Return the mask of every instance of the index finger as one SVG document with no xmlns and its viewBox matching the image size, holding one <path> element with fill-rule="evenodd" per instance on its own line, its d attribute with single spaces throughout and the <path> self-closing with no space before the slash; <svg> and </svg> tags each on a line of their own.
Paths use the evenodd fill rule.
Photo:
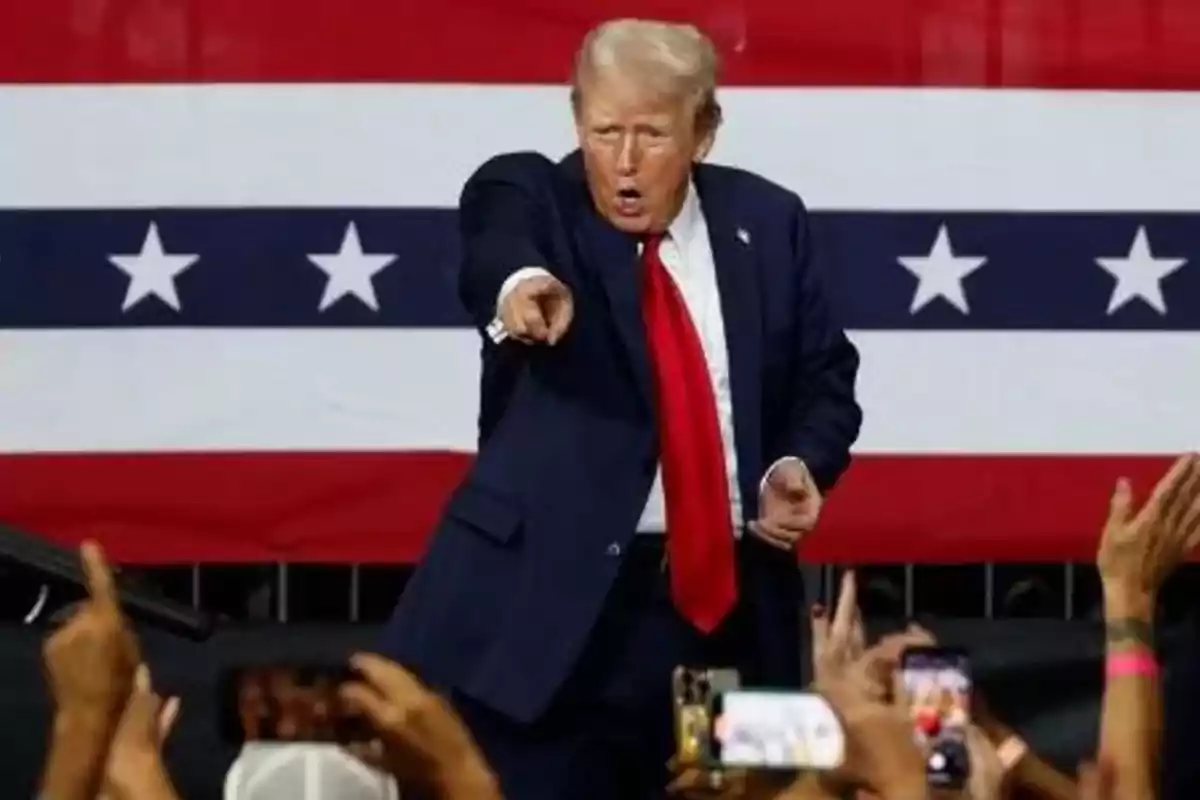
<svg viewBox="0 0 1200 800">
<path fill-rule="evenodd" d="M 1195 466 L 1195 456 L 1191 453 L 1185 453 L 1176 460 L 1168 471 L 1156 484 L 1144 508 L 1156 510 L 1165 505 L 1169 505 L 1169 500 L 1178 492 L 1185 479 Z"/>
<path fill-rule="evenodd" d="M 904 651 L 912 647 L 932 646 L 936 643 L 931 635 L 923 631 L 919 632 L 910 630 L 886 635 L 879 640 L 869 651 L 873 657 L 892 663 L 898 663 L 903 655 Z"/>
<path fill-rule="evenodd" d="M 569 303 L 563 302 L 553 309 L 550 318 L 549 335 L 549 339 L 552 344 L 557 342 L 566 332 L 570 324 L 572 316 L 572 309 Z"/>
<path fill-rule="evenodd" d="M 829 634 L 829 622 L 828 615 L 822 607 L 818 606 L 814 606 L 810 612 L 810 625 L 813 649 L 823 649 L 828 640 Z"/>
<path fill-rule="evenodd" d="M 113 574 L 108 565 L 102 549 L 96 542 L 89 540 L 82 544 L 80 550 L 81 563 L 86 587 L 90 598 L 93 602 L 116 609 L 119 605 L 118 592 Z"/>
<path fill-rule="evenodd" d="M 840 588 L 832 623 L 832 628 L 836 635 L 843 636 L 850 632 L 857 609 L 857 595 L 856 578 L 854 570 L 847 570 L 842 577 Z"/>
<path fill-rule="evenodd" d="M 351 665 L 361 674 L 365 682 L 386 696 L 393 696 L 407 694 L 424 690 L 419 681 L 410 673 L 398 664 L 382 656 L 370 653 L 357 653 L 350 658 Z"/>
<path fill-rule="evenodd" d="M 373 687 L 365 683 L 357 682 L 348 682 L 340 685 L 338 689 L 338 695 L 350 712 L 360 715 L 377 731 L 383 731 L 387 729 L 386 721 L 390 712 L 391 706 L 386 697 Z"/>
</svg>

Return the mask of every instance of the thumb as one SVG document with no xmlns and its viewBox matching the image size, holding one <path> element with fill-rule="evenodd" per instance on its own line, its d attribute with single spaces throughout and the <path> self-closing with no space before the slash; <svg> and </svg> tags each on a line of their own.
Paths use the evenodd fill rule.
<svg viewBox="0 0 1200 800">
<path fill-rule="evenodd" d="M 1110 519 L 1118 521 L 1125 521 L 1130 518 L 1132 507 L 1132 490 L 1129 479 L 1122 477 L 1117 480 L 1110 501 Z"/>
<path fill-rule="evenodd" d="M 140 722 L 146 721 L 156 727 L 162 704 L 162 700 L 153 692 L 149 668 L 144 664 L 140 664 L 136 670 L 133 689 L 127 701 L 126 708 L 126 714 Z"/>
<path fill-rule="evenodd" d="M 148 667 L 145 663 L 139 663 L 134 674 L 133 694 L 150 693 L 152 690 L 152 681 L 151 674 Z"/>
<path fill-rule="evenodd" d="M 790 463 L 783 463 L 771 470 L 767 477 L 767 483 L 782 493 L 789 494 L 803 490 L 804 486 L 804 477 L 803 472 Z"/>
<path fill-rule="evenodd" d="M 157 719 L 158 731 L 160 740 L 165 742 L 173 729 L 181 708 L 181 700 L 176 695 L 168 698 L 163 702 L 159 711 Z"/>
<path fill-rule="evenodd" d="M 557 302 L 551 306 L 547 315 L 549 326 L 548 339 L 551 344 L 556 344 L 568 330 L 571 322 L 573 311 L 569 296 L 559 297 Z"/>
<path fill-rule="evenodd" d="M 553 276 L 543 275 L 530 280 L 530 293 L 532 297 L 541 300 L 552 297 L 559 296 L 565 287 L 557 280 Z"/>
</svg>

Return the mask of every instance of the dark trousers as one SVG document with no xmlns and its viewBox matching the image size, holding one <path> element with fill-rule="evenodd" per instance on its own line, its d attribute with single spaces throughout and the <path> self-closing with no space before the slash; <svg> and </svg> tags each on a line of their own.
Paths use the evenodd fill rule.
<svg viewBox="0 0 1200 800">
<path fill-rule="evenodd" d="M 1194 800 L 1200 793 L 1200 761 L 1196 757 L 1196 741 L 1200 734 L 1200 609 L 1194 609 L 1187 620 L 1172 632 L 1172 645 L 1164 664 L 1165 669 L 1163 678 L 1164 722 L 1162 757 L 1162 783 L 1160 795 L 1162 800 Z"/>
<path fill-rule="evenodd" d="M 734 666 L 746 633 L 737 610 L 713 636 L 703 636 L 680 617 L 672 603 L 662 559 L 662 541 L 657 537 L 637 537 L 630 547 L 603 614 L 577 666 L 546 714 L 534 724 L 521 725 L 460 695 L 453 700 L 501 781 L 505 800 L 645 800 L 662 798 L 669 779 L 666 763 L 675 750 L 670 676 L 676 666 Z"/>
</svg>

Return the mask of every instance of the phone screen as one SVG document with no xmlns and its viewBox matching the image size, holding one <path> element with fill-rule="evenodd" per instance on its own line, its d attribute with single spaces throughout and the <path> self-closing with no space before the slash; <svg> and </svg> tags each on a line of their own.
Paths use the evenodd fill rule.
<svg viewBox="0 0 1200 800">
<path fill-rule="evenodd" d="M 912 717 L 916 739 L 926 755 L 927 775 L 930 785 L 949 788 L 962 787 L 969 775 L 970 767 L 966 741 L 971 719 L 970 710 L 972 683 L 968 656 L 965 651 L 955 648 L 924 647 L 908 649 L 903 655 L 901 669 L 903 688 Z"/>
<path fill-rule="evenodd" d="M 370 740 L 374 735 L 369 726 L 362 718 L 346 709 L 339 696 L 339 687 L 354 676 L 345 665 L 297 666 L 272 665 L 234 668 L 222 673 L 218 686 L 219 730 L 224 741 L 238 744 L 250 741 L 306 741 L 344 744 Z"/>
<path fill-rule="evenodd" d="M 845 738 L 841 723 L 825 699 L 816 694 L 766 691 L 730 691 L 715 697 L 713 730 L 711 738 L 714 756 L 722 766 L 767 769 L 797 769 L 832 770 L 841 765 L 845 756 Z"/>
</svg>

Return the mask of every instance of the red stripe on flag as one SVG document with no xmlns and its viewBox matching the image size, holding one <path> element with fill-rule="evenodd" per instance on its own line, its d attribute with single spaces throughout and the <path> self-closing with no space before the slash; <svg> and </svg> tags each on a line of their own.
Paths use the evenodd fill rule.
<svg viewBox="0 0 1200 800">
<path fill-rule="evenodd" d="M 0 2 L 0 82 L 214 82 L 375 81 L 561 83 L 566 77 L 571 56 L 585 30 L 602 19 L 628 15 L 691 20 L 709 29 L 727 54 L 727 83 L 747 85 L 994 86 L 1064 88 L 1200 89 L 1200 3 L 1190 0 L 829 0 L 802 3 L 748 0 L 735 4 L 705 0 L 593 0 L 584 3 L 400 2 L 389 0 L 296 3 L 284 0 L 190 0 L 163 4 L 132 0 L 81 3 L 74 0 Z"/>
<path fill-rule="evenodd" d="M 89 537 L 99 539 L 116 559 L 129 563 L 309 561 L 354 562 L 407 562 L 418 558 L 447 498 L 473 460 L 471 455 L 436 452 L 398 453 L 240 453 L 12 455 L 0 456 L 0 521 L 63 544 L 76 544 Z"/>
<path fill-rule="evenodd" d="M 355 454 L 306 454 L 0 456 L 0 520 L 67 545 L 95 536 L 121 562 L 143 564 L 264 561 L 394 563 L 418 559 L 449 495 L 470 464 L 470 456 L 443 453 Z M 1115 477 L 1128 474 L 1141 497 L 1169 465 L 1169 458 L 1109 457 L 948 457 L 867 456 L 858 458 L 838 490 L 830 498 L 823 523 L 804 547 L 803 557 L 813 561 L 851 563 L 1026 561 L 1091 561 Z"/>
</svg>

